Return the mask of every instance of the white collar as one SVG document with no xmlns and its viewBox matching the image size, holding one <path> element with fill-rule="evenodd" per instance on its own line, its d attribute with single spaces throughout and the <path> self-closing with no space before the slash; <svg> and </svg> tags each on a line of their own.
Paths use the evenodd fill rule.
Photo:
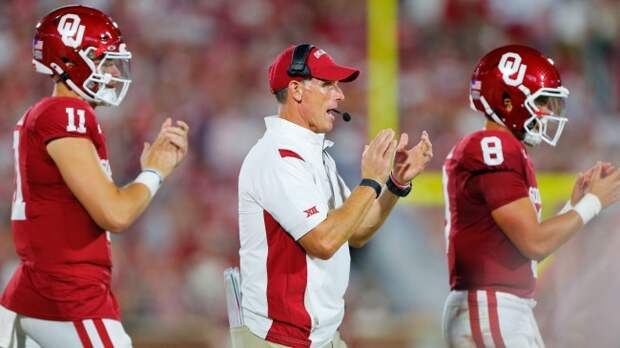
<svg viewBox="0 0 620 348">
<path fill-rule="evenodd" d="M 317 133 L 282 118 L 277 115 L 273 115 L 264 118 L 267 130 L 288 138 L 293 138 L 298 141 L 312 145 L 319 146 L 323 149 L 331 147 L 334 143 L 332 141 L 325 139 L 325 133 Z"/>
</svg>

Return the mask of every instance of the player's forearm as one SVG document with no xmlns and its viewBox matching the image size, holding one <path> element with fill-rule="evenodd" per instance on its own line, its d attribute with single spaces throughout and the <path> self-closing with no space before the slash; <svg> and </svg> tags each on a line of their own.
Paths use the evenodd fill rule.
<svg viewBox="0 0 620 348">
<path fill-rule="evenodd" d="M 330 212 L 325 220 L 304 237 L 302 237 L 302 244 L 308 253 L 314 256 L 324 259 L 329 259 L 343 244 L 349 240 L 354 232 L 359 226 L 375 200 L 376 194 L 372 188 L 365 186 L 358 186 L 351 194 L 341 207 Z"/>
<path fill-rule="evenodd" d="M 374 235 L 379 228 L 385 221 L 393 208 L 397 202 L 399 197 L 389 191 L 385 191 L 378 199 L 374 201 L 371 207 L 358 228 L 354 232 L 349 240 L 350 245 L 357 248 L 361 247 L 367 243 Z"/>
<path fill-rule="evenodd" d="M 108 197 L 107 202 L 101 202 L 104 204 L 99 210 L 98 218 L 93 217 L 100 227 L 115 233 L 121 232 L 129 227 L 144 211 L 148 205 L 151 199 L 149 190 L 144 185 L 136 183 L 132 183 L 122 188 L 116 188 Z"/>
<path fill-rule="evenodd" d="M 583 223 L 578 214 L 573 211 L 546 220 L 541 223 L 538 220 L 535 210 L 528 197 L 524 197 L 505 205 L 492 211 L 492 215 L 496 223 L 521 253 L 524 256 L 533 260 L 541 260 L 549 255 L 564 243 L 576 232 L 582 227 Z"/>
<path fill-rule="evenodd" d="M 562 245 L 583 227 L 583 223 L 578 214 L 573 211 L 556 216 L 546 220 L 539 225 L 539 230 L 532 234 L 532 244 L 530 248 L 531 258 L 539 261 L 550 255 Z"/>
</svg>

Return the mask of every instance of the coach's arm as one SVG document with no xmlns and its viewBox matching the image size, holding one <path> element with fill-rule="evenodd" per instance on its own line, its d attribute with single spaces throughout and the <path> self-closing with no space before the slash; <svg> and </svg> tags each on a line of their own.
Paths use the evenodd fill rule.
<svg viewBox="0 0 620 348">
<path fill-rule="evenodd" d="M 303 236 L 298 241 L 309 255 L 323 259 L 330 259 L 344 243 L 351 240 L 353 235 L 359 228 L 371 209 L 380 199 L 376 199 L 376 194 L 373 188 L 366 186 L 357 186 L 342 206 L 329 212 L 325 220 Z M 378 182 L 384 182 L 389 174 L 392 160 L 397 145 L 394 139 L 394 132 L 390 129 L 380 131 L 368 146 L 362 157 L 362 177 L 367 178 L 372 178 Z"/>
<path fill-rule="evenodd" d="M 421 172 L 422 172 L 433 157 L 432 145 L 428 135 L 425 130 L 421 135 L 418 144 L 407 150 L 408 138 L 407 133 L 402 133 L 398 143 L 394 160 L 393 173 L 394 179 L 401 183 L 409 183 Z M 384 222 L 400 197 L 388 190 L 384 190 L 380 198 L 375 201 L 369 211 L 360 225 L 349 240 L 349 244 L 353 247 L 359 248 L 366 244 Z"/>
</svg>

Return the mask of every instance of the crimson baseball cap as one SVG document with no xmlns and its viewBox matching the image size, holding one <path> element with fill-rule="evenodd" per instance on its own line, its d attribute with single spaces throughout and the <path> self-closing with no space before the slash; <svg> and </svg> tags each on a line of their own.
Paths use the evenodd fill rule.
<svg viewBox="0 0 620 348">
<path fill-rule="evenodd" d="M 314 46 L 307 57 L 306 64 L 309 69 L 311 77 L 323 80 L 330 81 L 350 82 L 356 79 L 359 74 L 359 70 L 354 68 L 336 64 L 332 57 L 323 50 Z M 277 56 L 269 68 L 268 74 L 271 91 L 274 93 L 282 89 L 287 87 L 290 81 L 295 80 L 300 81 L 305 78 L 298 76 L 289 76 L 288 69 L 292 61 L 294 51 L 296 46 L 289 46 Z"/>
</svg>

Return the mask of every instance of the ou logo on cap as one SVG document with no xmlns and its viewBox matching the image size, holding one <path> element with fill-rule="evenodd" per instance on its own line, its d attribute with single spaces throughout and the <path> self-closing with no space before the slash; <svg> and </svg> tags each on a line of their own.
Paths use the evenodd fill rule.
<svg viewBox="0 0 620 348">
<path fill-rule="evenodd" d="M 314 52 L 314 55 L 317 60 L 318 59 L 323 55 L 327 53 L 324 50 L 320 49 L 319 49 Z"/>
<path fill-rule="evenodd" d="M 71 47 L 76 48 L 82 43 L 83 35 L 85 30 L 85 26 L 80 24 L 81 20 L 79 16 L 75 14 L 66 14 L 61 18 L 57 28 L 58 31 L 61 36 L 63 43 L 67 46 Z"/>
<path fill-rule="evenodd" d="M 509 52 L 502 55 L 498 67 L 503 77 L 504 82 L 508 85 L 513 86 L 518 86 L 522 84 L 526 70 L 527 66 L 525 64 L 521 64 L 522 60 L 519 54 L 513 52 Z M 517 73 L 516 77 L 512 78 L 511 76 L 515 74 Z"/>
</svg>

